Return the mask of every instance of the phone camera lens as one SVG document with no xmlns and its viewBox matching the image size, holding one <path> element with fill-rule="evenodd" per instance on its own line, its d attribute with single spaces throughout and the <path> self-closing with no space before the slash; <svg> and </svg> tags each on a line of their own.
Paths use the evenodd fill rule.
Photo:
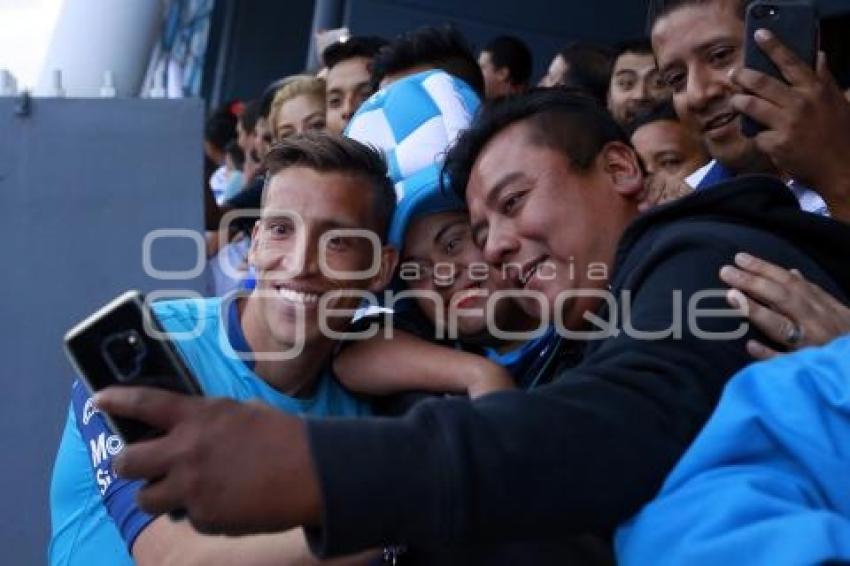
<svg viewBox="0 0 850 566">
<path fill-rule="evenodd" d="M 104 359 L 117 379 L 122 382 L 129 382 L 139 375 L 141 368 L 141 362 L 147 352 L 145 346 L 136 332 L 132 330 L 127 332 L 114 334 L 106 338 L 101 346 Z"/>
<path fill-rule="evenodd" d="M 752 8 L 752 14 L 755 18 L 760 19 L 774 19 L 778 17 L 779 11 L 778 7 L 771 5 L 757 5 Z"/>
</svg>

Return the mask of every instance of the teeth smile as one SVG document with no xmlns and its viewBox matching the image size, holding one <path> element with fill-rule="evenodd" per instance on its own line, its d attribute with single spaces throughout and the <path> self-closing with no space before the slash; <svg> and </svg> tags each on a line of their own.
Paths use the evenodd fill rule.
<svg viewBox="0 0 850 566">
<path fill-rule="evenodd" d="M 294 303 L 307 304 L 313 304 L 318 301 L 319 295 L 311 293 L 305 293 L 283 288 L 277 288 L 277 293 L 279 297 Z"/>
<path fill-rule="evenodd" d="M 719 128 L 729 123 L 736 117 L 736 113 L 730 113 L 715 118 L 708 122 L 706 130 L 711 130 Z"/>
</svg>

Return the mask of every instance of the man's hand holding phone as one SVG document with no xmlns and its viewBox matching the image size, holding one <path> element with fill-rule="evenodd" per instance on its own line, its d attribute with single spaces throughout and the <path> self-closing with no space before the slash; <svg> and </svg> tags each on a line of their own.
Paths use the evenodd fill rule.
<svg viewBox="0 0 850 566">
<path fill-rule="evenodd" d="M 850 106 L 828 69 L 824 53 L 818 53 L 816 69 L 811 68 L 767 30 L 759 29 L 754 33 L 754 40 L 777 67 L 787 83 L 756 70 L 744 68 L 734 70 L 731 78 L 743 91 L 732 96 L 731 103 L 735 109 L 759 122 L 765 128 L 753 138 L 759 149 L 770 157 L 778 168 L 800 182 L 821 194 L 834 216 L 850 220 Z"/>
<path fill-rule="evenodd" d="M 115 416 L 141 422 L 163 432 L 159 437 L 128 444 L 115 463 L 115 472 L 122 477 L 147 480 L 147 485 L 138 493 L 138 504 L 148 513 L 162 513 L 184 508 L 194 527 L 205 534 L 224 533 L 232 535 L 281 531 L 297 525 L 318 525 L 320 520 L 320 501 L 319 486 L 310 454 L 305 421 L 259 403 L 240 403 L 227 399 L 217 399 L 185 395 L 148 387 L 111 386 L 98 393 L 94 400 L 99 409 Z"/>
</svg>

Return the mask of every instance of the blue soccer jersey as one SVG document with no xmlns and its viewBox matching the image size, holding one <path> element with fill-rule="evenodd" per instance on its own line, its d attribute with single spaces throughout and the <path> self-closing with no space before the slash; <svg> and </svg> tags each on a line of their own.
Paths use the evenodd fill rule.
<svg viewBox="0 0 850 566">
<path fill-rule="evenodd" d="M 71 405 L 54 468 L 50 494 L 52 533 L 48 554 L 51 565 L 119 566 L 133 563 L 130 551 L 137 535 L 154 519 L 136 507 L 135 496 L 142 483 L 119 478 L 112 472 L 111 461 L 122 449 L 121 439 L 111 431 L 104 417 L 97 411 L 86 388 L 75 380 L 72 389 Z M 360 416 L 370 414 L 369 406 L 343 389 L 328 370 L 319 378 L 313 398 L 305 399 L 289 397 L 274 389 L 252 371 L 250 364 L 224 352 L 230 350 L 247 351 L 247 344 L 242 334 L 235 302 L 229 298 L 168 301 L 154 304 L 154 312 L 165 330 L 176 336 L 195 333 L 194 337 L 176 341 L 179 351 L 199 382 L 206 395 L 244 400 L 260 400 L 287 413 L 317 416 Z"/>
</svg>

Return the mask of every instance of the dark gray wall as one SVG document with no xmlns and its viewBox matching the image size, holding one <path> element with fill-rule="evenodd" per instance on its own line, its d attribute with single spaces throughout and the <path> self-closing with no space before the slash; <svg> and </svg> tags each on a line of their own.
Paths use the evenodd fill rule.
<svg viewBox="0 0 850 566">
<path fill-rule="evenodd" d="M 207 61 L 205 65 L 202 92 L 213 107 L 232 99 L 248 100 L 259 96 L 268 84 L 275 79 L 304 71 L 314 9 L 314 0 L 217 0 L 213 13 Z"/>
<path fill-rule="evenodd" d="M 316 3 L 336 10 L 338 4 L 344 5 L 344 18 L 337 25 L 347 25 L 354 34 L 383 36 L 389 38 L 420 26 L 450 22 L 459 27 L 475 47 L 479 47 L 497 35 L 507 33 L 522 37 L 534 52 L 534 77 L 539 78 L 545 71 L 554 53 L 570 41 L 579 39 L 612 42 L 644 35 L 648 0 L 474 0 L 463 2 L 455 0 L 217 0 L 214 12 L 207 63 L 205 67 L 203 93 L 212 105 L 234 98 L 254 98 L 275 78 L 302 71 L 305 65 L 311 25 Z M 815 0 L 824 15 L 831 15 L 850 11 L 850 0 Z"/>
<path fill-rule="evenodd" d="M 0 98 L 0 241 L 5 252 L 0 280 L 0 319 L 3 328 L 0 349 L 2 368 L 0 480 L 0 545 L 3 564 L 44 564 L 49 533 L 48 490 L 52 466 L 67 408 L 73 373 L 61 350 L 62 335 L 71 325 L 124 289 L 135 288 L 146 290 L 183 288 L 202 290 L 203 280 L 161 282 L 146 276 L 142 266 L 142 240 L 150 230 L 162 228 L 201 229 L 202 101 L 35 99 L 30 117 L 15 116 L 16 99 Z M 152 263 L 157 269 L 188 270 L 195 264 L 195 247 L 189 240 L 161 240 L 152 247 Z"/>
<path fill-rule="evenodd" d="M 345 21 L 354 34 L 379 35 L 390 38 L 400 33 L 425 25 L 441 24 L 447 22 L 454 24 L 463 32 L 474 46 L 478 48 L 497 35 L 508 33 L 519 37 L 528 43 L 534 54 L 535 80 L 543 74 L 555 52 L 570 41 L 579 39 L 612 42 L 643 35 L 647 0 L 560 0 L 500 0 L 461 2 L 453 0 L 348 0 Z"/>
</svg>

